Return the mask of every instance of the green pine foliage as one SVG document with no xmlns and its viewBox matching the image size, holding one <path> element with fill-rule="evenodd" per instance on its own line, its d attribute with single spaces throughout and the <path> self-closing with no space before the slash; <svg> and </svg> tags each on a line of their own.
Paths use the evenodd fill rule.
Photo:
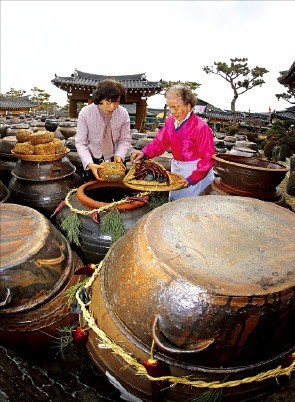
<svg viewBox="0 0 295 402">
<path fill-rule="evenodd" d="M 77 352 L 74 348 L 73 343 L 73 339 L 72 334 L 73 332 L 76 328 L 78 324 L 78 322 L 72 325 L 68 325 L 58 329 L 58 340 L 56 343 L 58 354 L 60 354 L 63 360 L 68 359 L 74 361 L 80 360 L 79 359 Z"/>
<path fill-rule="evenodd" d="M 264 154 L 266 158 L 271 159 L 272 155 L 273 148 L 275 147 L 276 143 L 275 141 L 269 140 L 271 141 L 267 141 L 264 146 Z"/>
<path fill-rule="evenodd" d="M 73 214 L 68 215 L 62 222 L 60 226 L 62 231 L 65 233 L 69 243 L 73 243 L 77 245 L 78 246 L 80 246 L 79 234 L 80 232 L 81 222 L 77 214 L 75 213 L 71 213 Z"/>
<path fill-rule="evenodd" d="M 290 174 L 286 187 L 286 191 L 288 195 L 295 196 L 295 171 L 291 171 Z"/>
<path fill-rule="evenodd" d="M 85 286 L 88 280 L 88 278 L 85 278 L 85 279 L 77 283 L 69 288 L 68 289 L 66 293 L 66 301 L 68 306 L 70 307 L 74 300 L 77 292 Z"/>
<path fill-rule="evenodd" d="M 101 221 L 101 233 L 108 234 L 111 236 L 111 244 L 115 243 L 116 241 L 126 233 L 123 223 L 121 215 L 117 208 L 113 208 L 110 212 L 107 212 L 103 217 Z"/>
<path fill-rule="evenodd" d="M 207 391 L 206 391 L 200 395 L 189 400 L 189 402 L 217 402 L 221 401 L 223 388 L 220 388 L 216 389 L 211 389 Z"/>
<path fill-rule="evenodd" d="M 288 144 L 284 143 L 280 146 L 279 159 L 281 161 L 285 161 L 287 157 L 288 157 L 292 155 L 290 146 Z"/>
<path fill-rule="evenodd" d="M 168 202 L 169 192 L 152 192 L 149 203 L 150 207 L 151 211 L 152 210 Z"/>
<path fill-rule="evenodd" d="M 264 154 L 266 158 L 271 159 L 272 155 L 272 149 L 276 146 L 281 146 L 280 155 L 280 160 L 283 161 L 288 157 L 295 153 L 295 136 L 294 121 L 290 120 L 285 121 L 279 121 L 275 122 L 271 128 L 267 130 L 266 135 L 266 142 L 264 146 Z"/>
</svg>

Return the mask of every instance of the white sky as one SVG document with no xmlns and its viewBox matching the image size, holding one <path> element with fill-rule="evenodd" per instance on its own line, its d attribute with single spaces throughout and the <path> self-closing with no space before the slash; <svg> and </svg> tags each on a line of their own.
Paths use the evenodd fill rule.
<svg viewBox="0 0 295 402">
<path fill-rule="evenodd" d="M 280 71 L 289 70 L 295 58 L 294 29 L 295 1 L 72 1 L 11 1 L 1 0 L 1 94 L 13 89 L 26 90 L 31 96 L 31 88 L 36 86 L 51 94 L 50 101 L 56 101 L 61 107 L 67 103 L 66 92 L 54 86 L 51 82 L 55 75 L 70 76 L 76 69 L 89 73 L 105 75 L 117 75 L 146 73 L 147 80 L 194 81 L 202 85 L 196 92 L 199 98 L 223 109 L 229 109 L 233 93 L 229 83 L 219 76 L 206 74 L 202 69 L 204 65 L 213 65 L 215 61 L 230 62 L 230 58 L 247 57 L 250 69 L 256 66 L 268 68 L 269 72 L 263 77 L 266 83 L 243 94 L 237 100 L 236 111 L 267 112 L 269 107 L 273 110 L 283 110 L 291 105 L 284 100 L 277 101 L 275 94 L 285 92 L 286 88 L 277 81 Z M 165 104 L 162 94 L 148 98 L 148 107 L 161 109 Z"/>
</svg>

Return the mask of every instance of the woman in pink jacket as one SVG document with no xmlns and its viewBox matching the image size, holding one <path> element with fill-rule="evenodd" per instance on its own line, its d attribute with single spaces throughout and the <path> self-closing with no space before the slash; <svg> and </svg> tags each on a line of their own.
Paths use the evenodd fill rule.
<svg viewBox="0 0 295 402">
<path fill-rule="evenodd" d="M 86 181 L 97 179 L 99 181 L 99 176 L 97 172 L 100 163 L 104 161 L 114 161 L 119 163 L 123 163 L 127 152 L 131 144 L 130 129 L 130 119 L 127 110 L 119 104 L 125 96 L 125 87 L 119 82 L 111 79 L 107 79 L 100 82 L 92 95 L 93 103 L 84 107 L 79 114 L 77 124 L 77 131 L 75 137 L 75 145 L 85 170 Z"/>
<path fill-rule="evenodd" d="M 171 172 L 177 173 L 184 177 L 183 182 L 183 187 L 179 190 L 174 190 L 169 193 L 169 200 L 172 201 L 180 198 L 199 195 L 202 192 L 211 184 L 214 178 L 213 168 L 214 162 L 212 158 L 215 151 L 212 131 L 206 123 L 192 111 L 197 102 L 196 95 L 188 88 L 181 84 L 176 84 L 168 89 L 165 95 L 168 107 L 171 114 L 166 121 L 163 127 L 157 134 L 154 140 L 148 144 L 140 151 L 133 152 L 130 158 L 130 162 L 135 162 L 143 158 L 150 159 L 159 156 L 170 148 L 173 156 L 171 163 Z"/>
</svg>

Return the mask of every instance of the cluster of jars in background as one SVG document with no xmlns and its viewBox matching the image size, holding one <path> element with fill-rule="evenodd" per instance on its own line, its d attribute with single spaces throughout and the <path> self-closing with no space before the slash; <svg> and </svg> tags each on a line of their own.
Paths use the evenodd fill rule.
<svg viewBox="0 0 295 402">
<path fill-rule="evenodd" d="M 46 131 L 54 132 L 54 137 L 61 139 L 66 146 L 70 151 L 67 156 L 74 166 L 76 171 L 76 174 L 81 175 L 83 170 L 82 165 L 75 148 L 73 138 L 76 133 L 76 120 L 74 119 L 66 118 L 62 120 L 57 118 L 53 115 L 48 117 L 44 115 L 43 116 L 35 117 L 29 114 L 19 114 L 18 118 L 13 117 L 13 115 L 8 114 L 0 122 L 0 164 L 1 182 L 8 188 L 10 180 L 13 178 L 12 172 L 17 163 L 17 159 L 11 152 L 16 142 L 16 134 L 19 129 L 30 129 L 34 132 L 48 130 Z"/>
</svg>

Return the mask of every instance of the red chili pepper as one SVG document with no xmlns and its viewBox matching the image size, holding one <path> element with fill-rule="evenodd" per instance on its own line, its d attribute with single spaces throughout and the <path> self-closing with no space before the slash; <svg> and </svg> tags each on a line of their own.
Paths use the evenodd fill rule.
<svg viewBox="0 0 295 402">
<path fill-rule="evenodd" d="M 143 361 L 143 364 L 146 369 L 148 374 L 153 377 L 158 377 L 170 375 L 170 370 L 169 365 L 162 361 L 152 358 L 150 358 Z M 164 400 L 167 390 L 169 390 L 169 383 L 166 379 L 165 381 L 151 381 L 152 402 L 159 402 Z"/>
<path fill-rule="evenodd" d="M 97 211 L 94 211 L 91 215 L 93 221 L 98 224 L 100 223 L 99 215 Z"/>
<path fill-rule="evenodd" d="M 51 218 L 56 214 L 66 205 L 65 201 L 61 201 L 59 205 L 57 207 L 53 213 L 50 217 Z"/>
<path fill-rule="evenodd" d="M 295 358 L 295 353 L 293 353 L 287 356 L 283 359 L 282 366 L 283 368 L 287 367 L 292 364 L 292 363 Z"/>
<path fill-rule="evenodd" d="M 73 340 L 74 345 L 76 349 L 80 349 L 84 346 L 86 345 L 88 338 L 89 333 L 79 326 L 74 330 L 72 334 Z"/>
<path fill-rule="evenodd" d="M 87 275 L 91 276 L 95 270 L 95 265 L 93 264 L 88 264 L 85 266 L 77 269 L 74 274 L 77 275 Z"/>
</svg>

